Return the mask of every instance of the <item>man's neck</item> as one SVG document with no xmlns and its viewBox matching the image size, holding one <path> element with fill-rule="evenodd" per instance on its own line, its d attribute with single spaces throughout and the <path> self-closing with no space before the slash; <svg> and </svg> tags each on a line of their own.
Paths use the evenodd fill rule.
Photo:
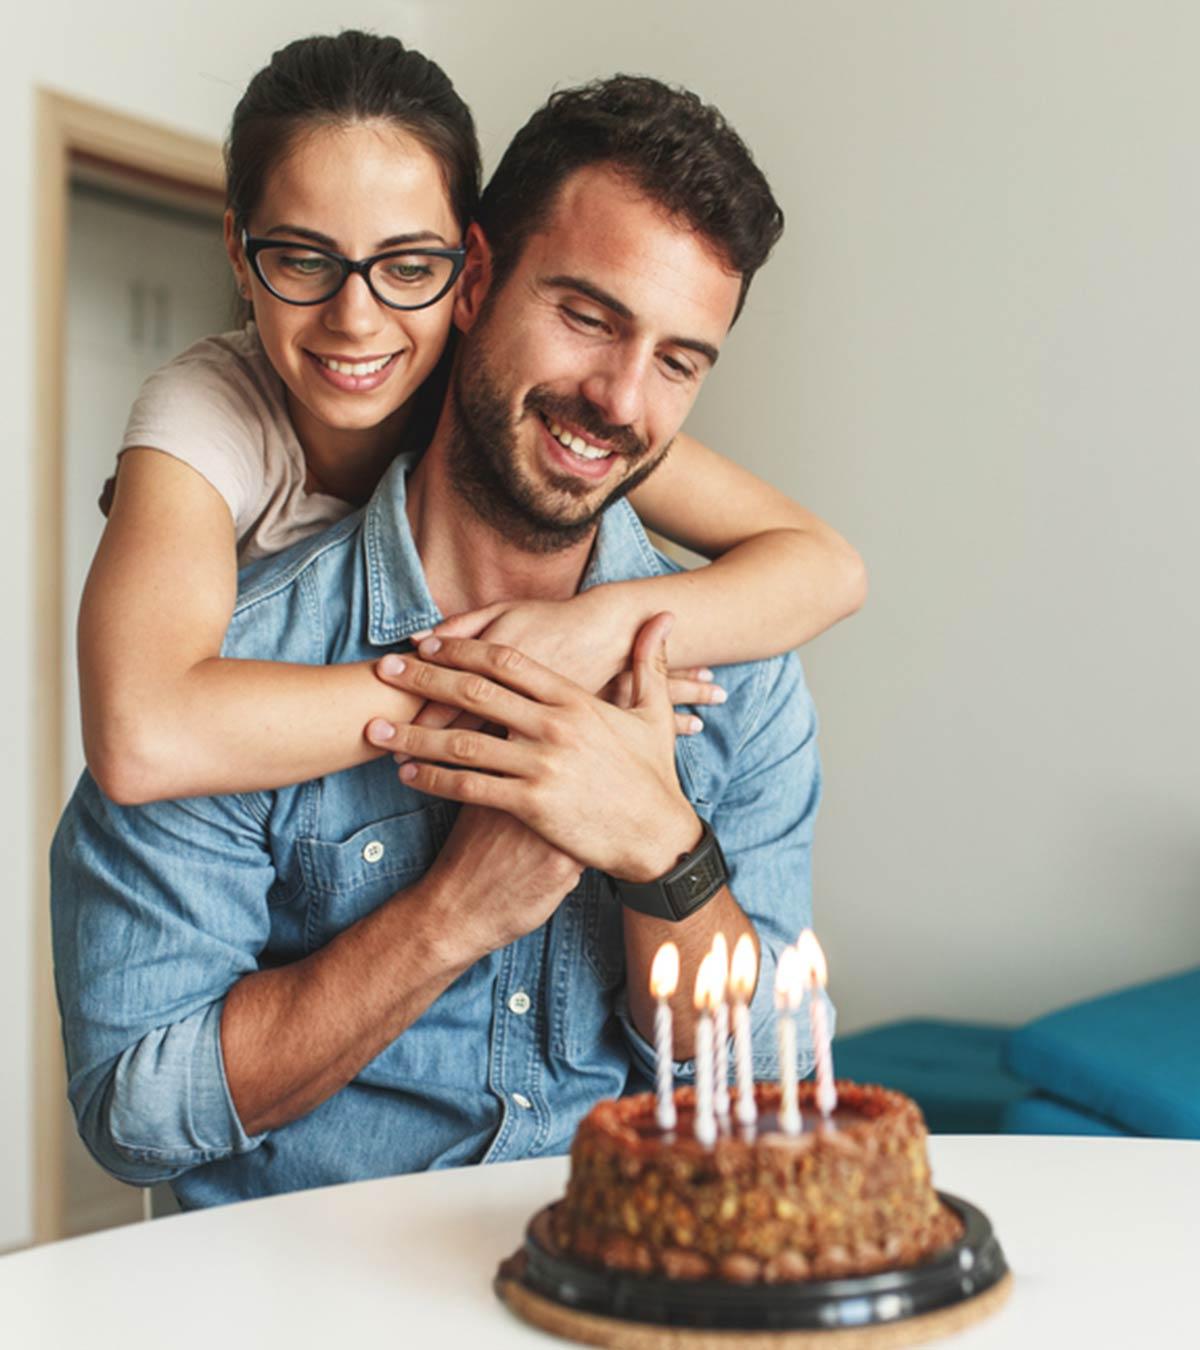
<svg viewBox="0 0 1200 1350">
<path fill-rule="evenodd" d="M 408 520 L 432 596 L 445 617 L 503 600 L 528 599 L 568 599 L 578 591 L 591 554 L 595 533 L 555 553 L 525 551 L 483 520 L 453 486 L 439 434 L 409 476 L 406 488 L 406 507 Z"/>
</svg>

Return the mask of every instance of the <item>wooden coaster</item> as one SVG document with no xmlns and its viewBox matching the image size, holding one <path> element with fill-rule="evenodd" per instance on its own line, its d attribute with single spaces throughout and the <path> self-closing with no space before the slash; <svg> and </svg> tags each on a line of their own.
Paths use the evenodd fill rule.
<svg viewBox="0 0 1200 1350">
<path fill-rule="evenodd" d="M 1010 1272 L 985 1292 L 950 1307 L 876 1326 L 822 1330 L 742 1331 L 677 1328 L 634 1322 L 573 1310 L 529 1290 L 520 1280 L 526 1259 L 521 1250 L 500 1266 L 494 1284 L 497 1294 L 516 1315 L 543 1330 L 580 1343 L 618 1350 L 888 1350 L 922 1343 L 959 1332 L 997 1311 L 1009 1297 L 1013 1282 Z"/>
</svg>

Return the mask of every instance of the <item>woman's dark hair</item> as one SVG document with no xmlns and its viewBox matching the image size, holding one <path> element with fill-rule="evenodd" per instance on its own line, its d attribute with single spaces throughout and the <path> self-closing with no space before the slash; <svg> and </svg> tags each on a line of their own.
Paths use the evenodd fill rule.
<svg viewBox="0 0 1200 1350">
<path fill-rule="evenodd" d="M 270 63 L 253 77 L 235 110 L 225 150 L 227 203 L 240 232 L 260 199 L 268 173 L 290 150 L 296 135 L 314 127 L 376 120 L 385 121 L 410 134 L 431 153 L 441 168 L 450 202 L 463 231 L 476 214 L 481 173 L 479 151 L 472 114 L 438 64 L 396 39 L 349 29 L 336 35 L 297 39 L 273 54 Z"/>
<path fill-rule="evenodd" d="M 593 164 L 610 164 L 647 196 L 703 235 L 742 279 L 739 313 L 754 273 L 763 264 L 783 231 L 783 214 L 748 148 L 719 112 L 690 91 L 674 88 L 648 77 L 619 75 L 553 94 L 516 135 L 484 191 L 477 218 L 493 250 L 493 283 L 500 284 L 520 257 L 528 237 L 548 218 L 559 188 L 571 174 Z"/>
</svg>

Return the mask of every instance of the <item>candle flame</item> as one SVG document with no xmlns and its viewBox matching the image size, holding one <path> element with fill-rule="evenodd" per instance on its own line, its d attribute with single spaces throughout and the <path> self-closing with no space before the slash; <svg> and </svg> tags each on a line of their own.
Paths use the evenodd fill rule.
<svg viewBox="0 0 1200 1350">
<path fill-rule="evenodd" d="M 805 929 L 801 934 L 796 945 L 803 967 L 806 986 L 825 988 L 827 981 L 827 966 L 826 959 L 820 945 L 811 929 Z"/>
<path fill-rule="evenodd" d="M 666 942 L 658 950 L 653 960 L 650 975 L 650 987 L 652 995 L 657 999 L 668 999 L 674 994 L 678 986 L 680 969 L 680 959 L 678 947 L 672 942 Z"/>
<path fill-rule="evenodd" d="M 714 964 L 713 968 L 716 987 L 715 993 L 718 1002 L 725 1002 L 730 970 L 728 943 L 723 932 L 718 932 L 714 937 L 711 949 Z"/>
<path fill-rule="evenodd" d="M 757 977 L 757 957 L 753 940 L 750 935 L 743 933 L 735 945 L 731 964 L 730 983 L 731 993 L 736 1000 L 747 1003 L 752 995 Z"/>
<path fill-rule="evenodd" d="M 701 960 L 697 970 L 694 991 L 694 1006 L 699 1011 L 713 1012 L 718 1001 L 717 986 L 717 972 L 713 955 L 711 951 Z"/>
<path fill-rule="evenodd" d="M 780 954 L 777 966 L 775 990 L 776 1007 L 781 1010 L 794 1011 L 802 1001 L 805 982 L 805 970 L 799 951 L 796 947 L 787 947 Z"/>
</svg>

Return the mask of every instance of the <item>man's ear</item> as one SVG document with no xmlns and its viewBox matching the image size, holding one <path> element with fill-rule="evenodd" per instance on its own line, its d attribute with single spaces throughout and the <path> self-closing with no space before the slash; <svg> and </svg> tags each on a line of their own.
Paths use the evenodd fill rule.
<svg viewBox="0 0 1200 1350">
<path fill-rule="evenodd" d="M 468 229 L 465 244 L 467 255 L 462 275 L 456 293 L 453 317 L 456 325 L 463 333 L 469 332 L 478 318 L 491 285 L 492 277 L 492 250 L 482 230 L 475 222 Z"/>
<path fill-rule="evenodd" d="M 249 271 L 241 241 L 240 232 L 235 231 L 233 211 L 226 209 L 223 219 L 223 233 L 225 249 L 230 262 L 239 294 L 244 299 L 249 300 L 251 295 Z"/>
</svg>

